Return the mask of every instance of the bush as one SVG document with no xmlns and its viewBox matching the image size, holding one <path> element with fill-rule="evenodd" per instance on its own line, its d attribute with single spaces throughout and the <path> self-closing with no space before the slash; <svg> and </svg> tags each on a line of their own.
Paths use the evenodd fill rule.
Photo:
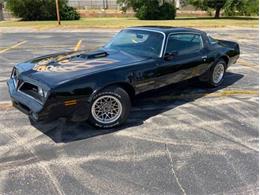
<svg viewBox="0 0 260 195">
<path fill-rule="evenodd" d="M 57 16 L 56 15 L 56 7 L 55 0 L 8 0 L 7 3 L 7 8 L 17 17 L 22 18 L 22 20 L 30 21 L 41 20 L 56 20 Z M 61 20 L 76 20 L 80 19 L 80 16 L 75 9 L 67 5 L 67 0 L 59 0 L 59 4 Z"/>
<path fill-rule="evenodd" d="M 62 21 L 63 20 L 78 20 L 80 19 L 80 15 L 79 14 L 75 9 L 75 8 L 68 6 L 66 5 L 68 4 L 64 4 L 63 11 L 60 13 Z"/>
<path fill-rule="evenodd" d="M 176 9 L 174 4 L 167 3 L 167 2 L 160 6 L 159 7 L 159 2 L 156 0 L 152 0 L 148 2 L 150 3 L 144 3 L 140 8 L 136 10 L 136 16 L 138 19 L 145 20 L 166 20 L 175 19 L 176 13 Z"/>
<path fill-rule="evenodd" d="M 166 3 L 163 4 L 160 8 L 160 19 L 162 20 L 166 20 L 175 19 L 176 13 L 176 9 L 174 4 L 171 4 L 166 2 Z"/>
<path fill-rule="evenodd" d="M 154 0 L 153 0 L 148 4 L 143 4 L 140 8 L 136 10 L 136 16 L 138 19 L 145 20 L 158 20 L 159 18 L 160 12 L 159 8 L 159 4 L 158 1 Z"/>
<path fill-rule="evenodd" d="M 174 4 L 172 3 L 163 2 L 164 3 L 160 6 L 159 2 L 163 1 L 159 0 L 117 0 L 118 5 L 119 4 L 121 8 L 124 12 L 131 7 L 136 12 L 136 16 L 138 19 L 145 20 L 164 20 L 175 19 L 176 13 L 176 9 Z"/>
</svg>

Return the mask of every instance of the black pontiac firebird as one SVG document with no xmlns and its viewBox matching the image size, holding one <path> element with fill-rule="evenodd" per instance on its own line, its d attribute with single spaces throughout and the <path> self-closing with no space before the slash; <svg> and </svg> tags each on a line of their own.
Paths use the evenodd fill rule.
<svg viewBox="0 0 260 195">
<path fill-rule="evenodd" d="M 92 52 L 81 51 L 75 52 L 60 53 L 41 57 L 16 65 L 13 69 L 11 77 L 8 81 L 9 93 L 14 106 L 28 115 L 32 121 L 48 121 L 56 119 L 59 117 L 65 117 L 75 121 L 80 121 L 87 120 L 95 126 L 103 128 L 110 128 L 124 123 L 127 119 L 131 106 L 131 101 L 136 95 L 146 91 L 158 88 L 195 77 L 213 87 L 219 86 L 222 82 L 226 69 L 232 64 L 236 62 L 239 57 L 240 52 L 239 45 L 235 42 L 213 39 L 204 32 L 195 29 L 153 26 L 147 26 L 143 27 L 133 27 L 125 29 L 120 32 L 108 43 L 104 47 Z"/>
</svg>

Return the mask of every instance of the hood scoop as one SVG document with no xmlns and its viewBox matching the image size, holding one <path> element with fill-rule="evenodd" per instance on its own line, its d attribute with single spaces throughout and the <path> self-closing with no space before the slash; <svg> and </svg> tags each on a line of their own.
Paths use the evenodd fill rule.
<svg viewBox="0 0 260 195">
<path fill-rule="evenodd" d="M 98 52 L 88 53 L 88 59 L 99 58 L 105 57 L 109 55 L 108 53 L 104 51 L 102 51 Z"/>
<path fill-rule="evenodd" d="M 88 59 L 93 59 L 107 57 L 109 54 L 107 52 L 103 51 L 97 51 L 93 52 L 90 52 L 86 54 L 84 53 L 85 54 L 80 54 L 75 57 L 79 58 Z"/>
<path fill-rule="evenodd" d="M 105 58 L 109 55 L 107 52 L 98 50 L 100 51 L 96 51 L 87 53 L 80 52 L 82 53 L 73 53 L 70 55 L 66 55 L 62 56 L 62 55 L 41 60 L 33 67 L 33 70 L 39 72 L 67 72 L 78 71 L 84 69 L 88 69 L 98 67 L 98 66 L 112 64 L 118 62 L 117 60 Z"/>
</svg>

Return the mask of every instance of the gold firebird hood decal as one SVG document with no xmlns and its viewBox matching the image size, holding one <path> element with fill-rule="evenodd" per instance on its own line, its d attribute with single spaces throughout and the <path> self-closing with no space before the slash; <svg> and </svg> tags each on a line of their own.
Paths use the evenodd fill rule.
<svg viewBox="0 0 260 195">
<path fill-rule="evenodd" d="M 53 57 L 41 60 L 33 67 L 33 70 L 40 72 L 67 72 L 76 71 L 84 69 L 92 68 L 96 66 L 106 65 L 118 62 L 117 60 L 107 58 L 91 59 L 86 59 L 78 57 L 63 58 L 65 57 L 63 56 L 59 56 L 54 58 Z"/>
</svg>

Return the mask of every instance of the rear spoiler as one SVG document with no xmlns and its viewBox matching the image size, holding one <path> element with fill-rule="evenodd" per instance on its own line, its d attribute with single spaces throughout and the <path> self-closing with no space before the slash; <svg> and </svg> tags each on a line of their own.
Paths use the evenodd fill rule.
<svg viewBox="0 0 260 195">
<path fill-rule="evenodd" d="M 218 43 L 226 47 L 228 47 L 232 49 L 233 49 L 239 53 L 240 53 L 240 48 L 238 43 L 231 41 L 221 40 L 217 40 Z"/>
</svg>

